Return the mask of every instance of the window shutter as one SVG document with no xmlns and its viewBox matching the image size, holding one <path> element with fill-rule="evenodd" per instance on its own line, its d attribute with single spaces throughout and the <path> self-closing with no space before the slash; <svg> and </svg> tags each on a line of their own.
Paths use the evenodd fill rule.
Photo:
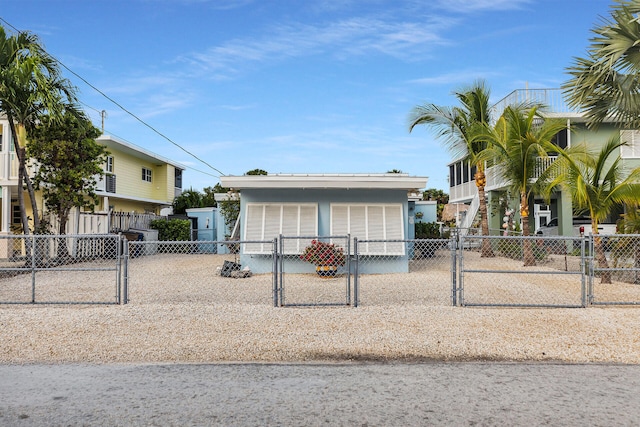
<svg viewBox="0 0 640 427">
<path fill-rule="evenodd" d="M 626 142 L 626 145 L 620 146 L 620 154 L 622 158 L 640 158 L 640 132 L 635 130 L 621 130 L 620 133 L 620 138 L 622 142 Z"/>
<path fill-rule="evenodd" d="M 348 205 L 344 204 L 336 204 L 331 206 L 331 235 L 341 235 L 350 234 L 352 239 L 365 240 L 404 240 L 404 228 L 403 209 L 401 204 L 373 204 L 369 205 L 363 204 Z M 369 255 L 405 255 L 404 242 L 366 242 L 359 244 L 359 253 Z"/>
<path fill-rule="evenodd" d="M 116 193 L 116 176 L 107 174 L 106 176 L 105 174 L 105 191 L 111 193 Z"/>
<path fill-rule="evenodd" d="M 246 215 L 244 227 L 244 240 L 263 240 L 264 210 L 264 206 L 260 205 L 248 204 L 246 208 Z M 263 244 L 259 243 L 250 243 L 245 245 L 244 252 L 254 254 L 263 252 Z"/>
<path fill-rule="evenodd" d="M 317 236 L 317 204 L 272 204 L 248 203 L 246 207 L 246 218 L 244 224 L 244 232 L 245 240 L 272 240 L 282 234 L 286 236 Z M 271 249 L 270 243 L 246 244 L 244 252 L 252 254 L 265 254 L 270 253 Z M 285 254 L 297 254 L 301 252 L 301 248 L 305 242 L 301 243 L 299 239 L 286 239 L 285 244 Z"/>
<path fill-rule="evenodd" d="M 404 226 L 402 212 L 402 206 L 398 205 L 396 206 L 385 206 L 385 222 L 386 240 L 404 240 Z M 404 242 L 387 242 L 386 253 L 390 255 L 404 255 Z"/>
</svg>

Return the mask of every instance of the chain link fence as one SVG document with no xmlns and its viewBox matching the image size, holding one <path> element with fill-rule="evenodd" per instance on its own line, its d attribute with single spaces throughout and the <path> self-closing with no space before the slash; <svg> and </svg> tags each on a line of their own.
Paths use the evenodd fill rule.
<svg viewBox="0 0 640 427">
<path fill-rule="evenodd" d="M 275 297 L 275 241 L 246 241 L 234 242 L 231 247 L 229 242 L 209 241 L 177 241 L 173 242 L 129 241 L 126 246 L 125 255 L 127 262 L 124 283 L 126 302 L 137 304 L 173 304 L 177 303 L 274 305 Z M 262 248 L 259 254 L 246 254 L 257 247 Z M 222 251 L 217 252 L 222 246 L 230 249 Z"/>
<path fill-rule="evenodd" d="M 356 262 L 355 268 L 354 305 L 374 306 L 379 305 L 389 306 L 414 305 L 451 305 L 455 295 L 452 291 L 455 280 L 455 240 L 447 239 L 393 240 L 355 240 Z"/>
<path fill-rule="evenodd" d="M 196 241 L 166 242 L 137 240 L 136 235 L 16 235 L 0 236 L 0 304 L 58 303 L 63 304 L 165 304 L 189 302 L 199 304 L 252 304 L 276 306 L 391 306 L 414 305 L 443 306 L 582 307 L 589 305 L 640 305 L 640 235 L 588 236 L 584 238 L 458 235 L 448 239 L 402 240 L 357 240 L 348 236 L 308 237 L 281 236 L 271 241 Z"/>
<path fill-rule="evenodd" d="M 321 237 L 317 236 L 303 237 L 280 236 L 279 242 L 278 283 L 277 292 L 279 306 L 347 306 L 352 304 L 352 284 L 351 264 L 352 254 L 349 236 L 339 236 Z"/>
<path fill-rule="evenodd" d="M 461 236 L 459 243 L 459 304 L 463 306 L 581 307 L 586 306 L 586 256 L 585 249 L 586 239 L 566 237 L 510 236 Z"/>
<path fill-rule="evenodd" d="M 589 275 L 589 285 L 588 289 L 589 303 L 595 305 L 640 305 L 640 235 L 591 235 L 589 239 L 589 253 L 592 254 Z"/>
<path fill-rule="evenodd" d="M 465 306 L 560 307 L 582 307 L 586 306 L 585 239 L 568 237 L 510 236 L 461 236 L 459 245 L 460 253 L 459 304 Z"/>
<path fill-rule="evenodd" d="M 119 304 L 121 300 L 121 258 L 122 239 L 120 235 L 12 235 L 0 237 L 0 303 L 15 304 L 37 303 L 84 304 Z"/>
</svg>

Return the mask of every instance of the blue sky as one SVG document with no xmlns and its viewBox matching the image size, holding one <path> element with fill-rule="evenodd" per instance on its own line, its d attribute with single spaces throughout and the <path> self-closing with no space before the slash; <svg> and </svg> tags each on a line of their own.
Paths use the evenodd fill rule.
<svg viewBox="0 0 640 427">
<path fill-rule="evenodd" d="M 486 79 L 495 102 L 517 88 L 557 88 L 568 78 L 565 70 L 574 56 L 584 56 L 593 26 L 608 13 L 612 0 L 3 0 L 0 16 L 14 27 L 36 33 L 50 53 L 78 75 L 184 149 L 209 164 L 202 163 L 141 123 L 66 70 L 64 75 L 76 85 L 84 108 L 99 128 L 101 123 L 98 111 L 107 111 L 104 131 L 186 165 L 183 187 L 199 189 L 218 183 L 218 170 L 227 175 L 240 175 L 257 167 L 272 173 L 381 173 L 394 169 L 429 178 L 428 187 L 448 190 L 446 165 L 452 157 L 426 127 L 408 133 L 407 120 L 412 107 L 426 103 L 456 105 L 451 92 L 479 79 Z"/>
</svg>

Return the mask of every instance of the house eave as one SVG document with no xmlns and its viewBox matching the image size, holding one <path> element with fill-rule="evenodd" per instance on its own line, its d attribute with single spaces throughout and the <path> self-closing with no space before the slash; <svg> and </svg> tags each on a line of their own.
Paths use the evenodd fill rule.
<svg viewBox="0 0 640 427">
<path fill-rule="evenodd" d="M 429 177 L 418 177 L 405 174 L 276 174 L 272 175 L 259 175 L 225 176 L 219 178 L 223 187 L 232 188 L 237 190 L 274 188 L 287 189 L 393 189 L 402 190 L 421 189 L 426 187 Z"/>
</svg>

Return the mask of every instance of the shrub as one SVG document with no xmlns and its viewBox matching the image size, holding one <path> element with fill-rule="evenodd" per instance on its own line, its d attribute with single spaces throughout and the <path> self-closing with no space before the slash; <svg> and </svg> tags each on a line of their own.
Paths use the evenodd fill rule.
<svg viewBox="0 0 640 427">
<path fill-rule="evenodd" d="M 190 240 L 191 224 L 189 220 L 179 219 L 163 220 L 165 219 L 160 219 L 156 220 L 152 220 L 149 226 L 153 229 L 158 230 L 158 240 L 163 241 L 186 241 Z"/>
<path fill-rule="evenodd" d="M 420 222 L 415 224 L 415 239 L 441 238 L 440 229 L 440 225 L 436 222 L 424 223 Z"/>
</svg>

